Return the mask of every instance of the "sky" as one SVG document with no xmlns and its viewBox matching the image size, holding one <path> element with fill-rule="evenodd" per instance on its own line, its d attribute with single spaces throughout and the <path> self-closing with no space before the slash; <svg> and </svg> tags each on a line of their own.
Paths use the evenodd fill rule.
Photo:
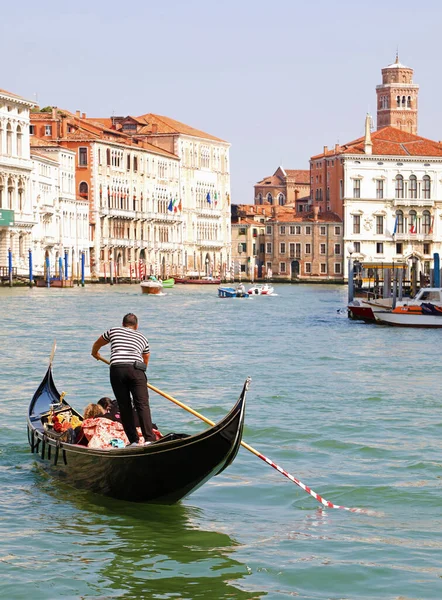
<svg viewBox="0 0 442 600">
<path fill-rule="evenodd" d="M 414 82 L 420 85 L 418 134 L 436 140 L 442 139 L 441 99 L 442 93 L 440 32 L 442 1 L 428 0 L 424 3 L 390 0 L 363 2 L 356 0 L 317 1 L 281 0 L 204 0 L 133 0 L 127 3 L 110 0 L 48 0 L 2 3 L 0 14 L 0 87 L 45 105 L 86 112 L 89 117 L 107 117 L 111 115 L 139 115 L 149 112 L 166 115 L 230 142 L 232 203 L 253 203 L 254 184 L 281 166 L 288 169 L 308 169 L 310 156 L 320 153 L 324 147 L 347 142 L 364 134 L 365 113 L 369 112 L 376 118 L 375 86 L 381 82 L 381 69 L 394 61 L 398 47 L 400 62 L 414 69 Z"/>
</svg>

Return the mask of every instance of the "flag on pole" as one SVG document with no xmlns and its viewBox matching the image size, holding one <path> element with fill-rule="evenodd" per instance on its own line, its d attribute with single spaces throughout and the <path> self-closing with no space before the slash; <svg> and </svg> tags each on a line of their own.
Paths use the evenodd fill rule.
<svg viewBox="0 0 442 600">
<path fill-rule="evenodd" d="M 168 210 L 171 211 L 173 210 L 173 202 L 171 198 L 168 206 Z"/>
<path fill-rule="evenodd" d="M 173 206 L 173 210 L 176 214 L 177 211 L 177 209 L 176 202 L 177 204 L 177 199 L 176 197 L 173 201 L 172 206 Z"/>
<path fill-rule="evenodd" d="M 210 205 L 211 203 L 211 199 L 210 192 L 208 192 L 206 198 L 207 201 Z"/>
<path fill-rule="evenodd" d="M 394 226 L 393 235 L 395 235 L 397 231 L 398 221 L 398 215 L 396 215 L 395 223 Z"/>
<path fill-rule="evenodd" d="M 217 204 L 217 198 L 218 200 L 217 192 L 214 193 L 215 207 Z"/>
<path fill-rule="evenodd" d="M 416 232 L 416 218 L 417 217 L 413 216 L 411 218 L 411 223 L 409 232 L 412 234 L 415 234 Z"/>
<path fill-rule="evenodd" d="M 178 205 L 178 208 L 181 213 L 182 209 L 182 205 L 181 198 Z"/>
</svg>

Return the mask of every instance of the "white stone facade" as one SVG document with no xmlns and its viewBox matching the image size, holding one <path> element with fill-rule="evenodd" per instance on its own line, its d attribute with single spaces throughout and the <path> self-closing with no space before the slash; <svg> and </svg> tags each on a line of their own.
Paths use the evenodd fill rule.
<svg viewBox="0 0 442 600">
<path fill-rule="evenodd" d="M 175 153 L 181 158 L 181 196 L 184 208 L 183 238 L 184 242 L 184 271 L 195 270 L 200 273 L 224 275 L 229 269 L 231 260 L 230 168 L 229 161 L 229 143 L 201 138 L 189 135 L 180 134 L 175 143 Z"/>
<path fill-rule="evenodd" d="M 82 253 L 85 252 L 85 276 L 89 277 L 89 205 L 87 201 L 75 197 L 75 153 L 67 149 L 55 145 L 45 148 L 31 149 L 31 156 L 33 163 L 33 170 L 31 176 L 31 196 L 35 225 L 32 230 L 32 242 L 34 275 L 42 275 L 46 273 L 46 258 L 49 258 L 50 276 L 65 277 L 78 279 L 81 274 Z"/>
<path fill-rule="evenodd" d="M 122 277 L 138 277 L 146 272 L 165 277 L 181 273 L 183 261 L 182 225 L 183 217 L 179 197 L 180 166 L 177 158 L 160 151 L 156 152 L 123 144 L 119 144 L 104 140 L 91 143 L 92 163 L 91 169 L 93 190 L 87 191 L 92 193 L 91 222 L 94 229 L 92 265 L 92 273 L 98 277 L 109 276 L 111 268 L 113 274 Z"/>
<path fill-rule="evenodd" d="M 31 232 L 34 225 L 34 218 L 30 192 L 30 177 L 32 169 L 29 144 L 29 113 L 33 103 L 10 93 L 0 90 L 0 211 L 4 217 L 11 215 L 11 224 L 0 224 L 0 267 L 5 268 L 8 264 L 8 249 L 12 250 L 14 268 L 20 273 L 27 273 L 27 252 L 31 245 Z"/>
<path fill-rule="evenodd" d="M 352 257 L 366 263 L 406 263 L 413 257 L 418 260 L 418 269 L 423 273 L 428 273 L 433 264 L 433 253 L 442 251 L 442 159 L 429 157 L 381 156 L 363 156 L 359 155 L 347 155 L 343 158 L 344 186 L 344 243 L 347 257 L 350 250 L 354 250 Z M 347 278 L 347 264 L 345 274 Z"/>
</svg>

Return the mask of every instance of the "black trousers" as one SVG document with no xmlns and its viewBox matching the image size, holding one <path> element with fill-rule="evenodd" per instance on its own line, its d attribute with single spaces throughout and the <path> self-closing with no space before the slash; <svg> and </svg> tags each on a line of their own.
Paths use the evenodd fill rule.
<svg viewBox="0 0 442 600">
<path fill-rule="evenodd" d="M 152 430 L 152 424 L 147 384 L 147 379 L 144 371 L 137 369 L 131 364 L 123 364 L 119 365 L 111 365 L 110 370 L 110 382 L 120 409 L 121 421 L 130 443 L 138 442 L 138 434 L 135 426 L 131 400 L 132 396 L 134 406 L 139 418 L 140 426 L 144 437 L 146 441 L 155 441 L 156 437 Z"/>
</svg>

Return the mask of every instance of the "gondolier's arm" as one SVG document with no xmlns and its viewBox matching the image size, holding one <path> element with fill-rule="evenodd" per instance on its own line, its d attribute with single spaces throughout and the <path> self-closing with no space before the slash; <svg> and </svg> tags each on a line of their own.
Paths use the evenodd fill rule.
<svg viewBox="0 0 442 600">
<path fill-rule="evenodd" d="M 104 336 L 100 336 L 95 342 L 93 345 L 92 349 L 91 354 L 96 360 L 100 360 L 101 358 L 100 354 L 99 353 L 100 348 L 108 344 L 109 342 L 102 337 Z"/>
</svg>

